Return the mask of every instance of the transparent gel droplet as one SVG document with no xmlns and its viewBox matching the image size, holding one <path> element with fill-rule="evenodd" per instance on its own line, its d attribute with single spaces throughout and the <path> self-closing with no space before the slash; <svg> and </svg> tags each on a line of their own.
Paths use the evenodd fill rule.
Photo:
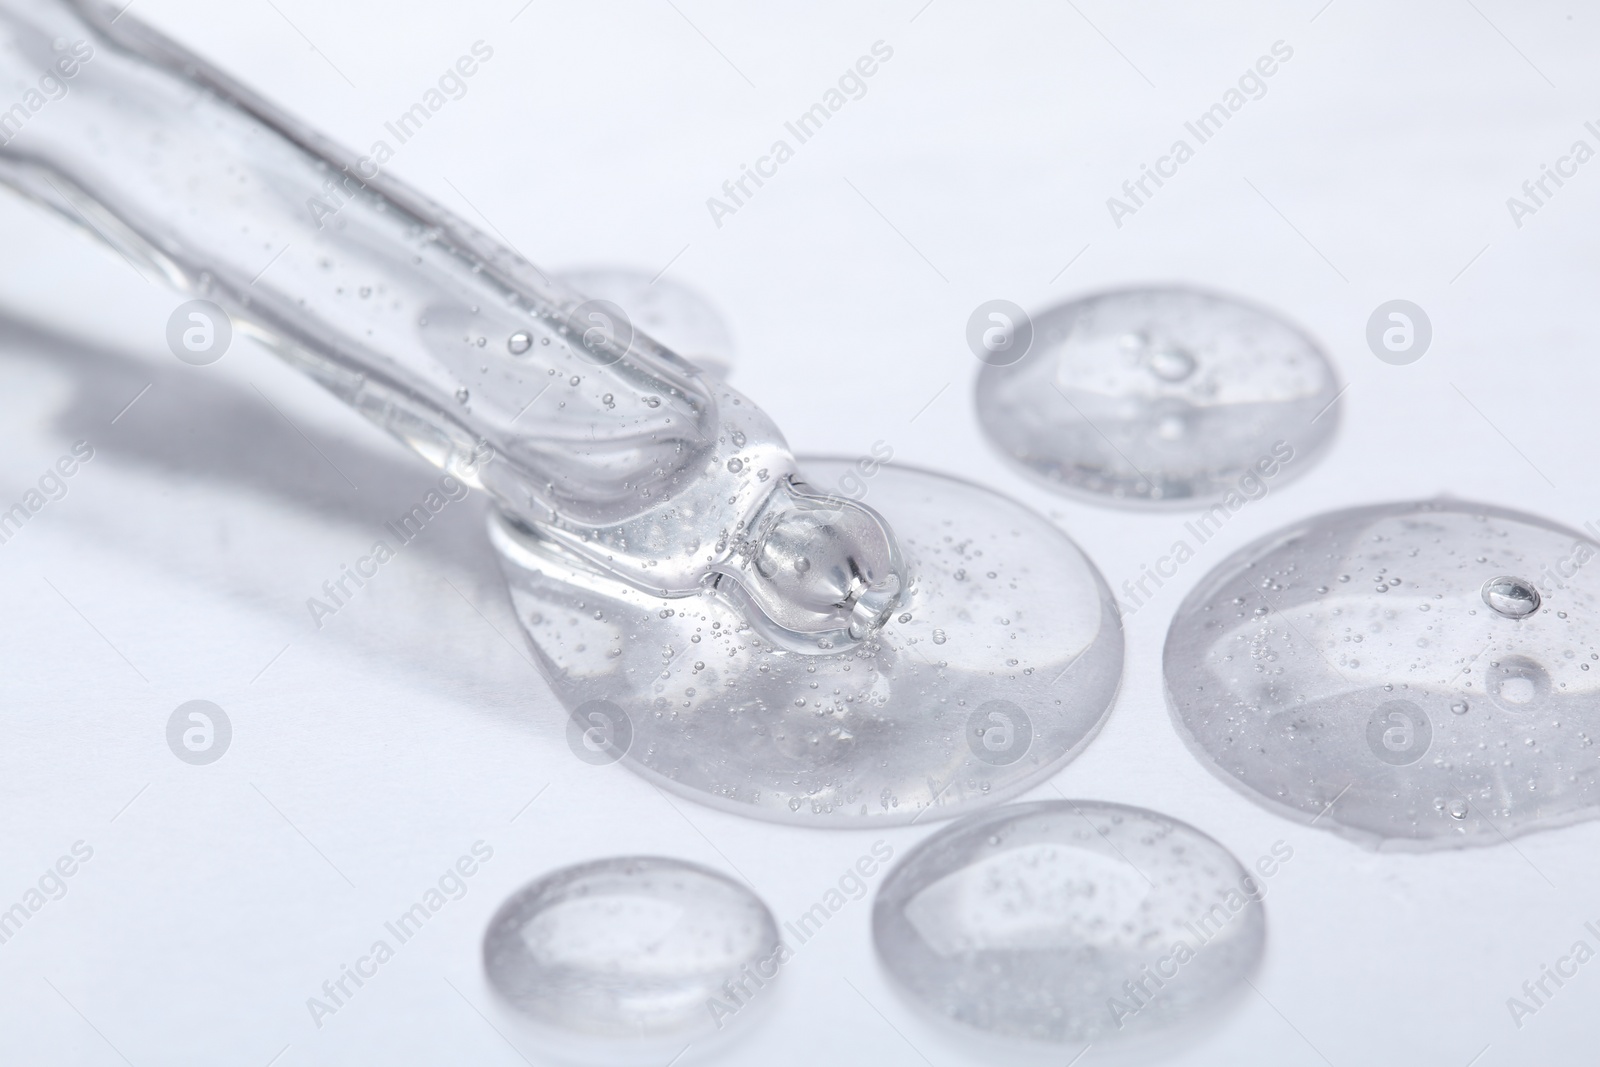
<svg viewBox="0 0 1600 1067">
<path fill-rule="evenodd" d="M 511 334 L 507 342 L 508 349 L 512 355 L 521 355 L 529 351 L 532 346 L 532 337 L 529 332 L 520 330 Z"/>
<path fill-rule="evenodd" d="M 630 1045 L 647 1063 L 655 1048 L 670 1048 L 661 1064 L 691 1041 L 700 1041 L 749 1014 L 779 974 L 779 934 L 769 909 L 744 886 L 707 868 L 668 858 L 630 857 L 599 860 L 558 870 L 517 891 L 493 916 L 483 940 L 483 960 L 489 984 L 510 1008 L 544 1032 L 589 1042 L 590 1059 L 626 1060 Z M 725 987 L 729 982 L 751 991 L 743 1005 L 730 1004 Z M 714 999 L 732 1011 L 713 1015 L 707 1004 Z"/>
<path fill-rule="evenodd" d="M 653 272 L 622 268 L 598 268 L 564 272 L 558 280 L 591 298 L 609 300 L 621 307 L 630 318 L 632 325 L 717 378 L 726 378 L 735 361 L 735 349 L 721 313 L 696 290 Z"/>
<path fill-rule="evenodd" d="M 893 618 L 856 648 L 789 651 L 764 640 L 728 602 L 713 594 L 657 599 L 570 565 L 496 518 L 490 525 L 518 615 L 553 691 L 570 713 L 602 700 L 632 727 L 623 763 L 664 789 L 737 813 L 805 825 L 928 822 L 1012 797 L 1050 776 L 1088 744 L 1108 713 L 1120 679 L 1123 641 L 1116 605 L 1094 565 L 1054 525 L 1010 500 L 968 483 L 900 466 L 880 466 L 869 479 L 869 500 L 895 531 L 909 581 Z M 840 493 L 863 479 L 858 462 L 804 459 L 801 466 L 813 490 Z M 822 584 L 829 577 L 813 559 L 808 572 Z"/>
<path fill-rule="evenodd" d="M 1487 505 L 1444 500 L 1363 507 L 1316 516 L 1261 540 L 1220 563 L 1185 600 L 1171 626 L 1165 648 L 1166 687 L 1176 726 L 1197 757 L 1223 779 L 1274 811 L 1338 831 L 1371 847 L 1413 850 L 1501 842 L 1507 837 L 1600 815 L 1600 777 L 1594 773 L 1600 724 L 1600 678 L 1584 668 L 1600 648 L 1600 572 L 1590 559 L 1598 550 L 1588 537 L 1540 518 Z"/>
<path fill-rule="evenodd" d="M 1531 583 L 1522 579 L 1502 576 L 1492 579 L 1483 587 L 1482 596 L 1485 603 L 1499 614 L 1509 618 L 1520 618 L 1531 614 L 1538 609 L 1541 603 L 1541 596 Z"/>
<path fill-rule="evenodd" d="M 1171 382 L 1183 381 L 1193 374 L 1197 365 L 1195 359 L 1185 349 L 1173 346 L 1150 347 L 1141 338 L 1138 343 L 1147 352 L 1146 361 L 1151 372 L 1164 381 Z"/>
<path fill-rule="evenodd" d="M 961 819 L 914 848 L 887 876 L 873 906 L 873 935 L 878 956 L 899 990 L 938 1017 L 995 1037 L 1056 1044 L 1111 1041 L 1153 1034 L 1210 1015 L 1239 988 L 1261 959 L 1266 921 L 1257 884 L 1225 848 L 1193 827 L 1152 811 L 1082 799 L 1009 805 Z"/>
<path fill-rule="evenodd" d="M 1235 494 L 1259 496 L 1257 484 L 1280 485 L 1312 465 L 1331 438 L 1337 423 L 1338 377 L 1317 344 L 1299 330 L 1268 312 L 1228 298 L 1180 288 L 1151 288 L 1104 293 L 1055 306 L 1033 317 L 1032 348 L 1014 365 L 984 365 L 976 389 L 977 412 L 986 434 L 1002 453 L 1054 488 L 1104 502 L 1198 506 Z"/>
</svg>

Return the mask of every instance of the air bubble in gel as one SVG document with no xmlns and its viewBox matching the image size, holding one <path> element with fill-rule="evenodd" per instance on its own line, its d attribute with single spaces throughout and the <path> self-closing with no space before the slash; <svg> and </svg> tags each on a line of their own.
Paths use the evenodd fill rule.
<svg viewBox="0 0 1600 1067">
<path fill-rule="evenodd" d="M 751 891 L 728 877 L 690 863 L 667 858 L 631 857 L 599 860 L 556 871 L 521 889 L 500 908 L 488 926 L 483 945 L 484 968 L 491 987 L 522 1019 L 545 1031 L 591 1042 L 590 1053 L 604 1050 L 603 1042 L 618 1042 L 606 1060 L 626 1059 L 627 1043 L 670 1049 L 660 1063 L 691 1041 L 699 1042 L 747 1014 L 748 1001 L 772 996 L 771 987 L 786 957 L 771 912 Z M 744 988 L 742 1005 L 726 1004 L 729 988 Z M 729 1008 L 722 1017 L 707 1008 L 713 1001 Z"/>
<path fill-rule="evenodd" d="M 1003 454 L 1054 488 L 1102 502 L 1200 506 L 1236 492 L 1254 496 L 1254 481 L 1266 477 L 1277 485 L 1311 466 L 1332 436 L 1338 416 L 1333 404 L 1340 388 L 1335 372 L 1317 344 L 1298 329 L 1266 311 L 1223 297 L 1177 287 L 1109 292 L 1058 305 L 1033 318 L 1031 350 L 1013 365 L 985 365 L 977 381 L 976 405 L 984 431 Z"/>
<path fill-rule="evenodd" d="M 923 841 L 886 877 L 873 908 L 873 936 L 879 958 L 899 989 L 935 1016 L 994 1037 L 1061 1045 L 1150 1035 L 1215 1012 L 1257 966 L 1266 936 L 1260 885 L 1223 846 L 1192 827 L 1152 811 L 1081 799 L 1009 805 L 967 817 Z"/>
<path fill-rule="evenodd" d="M 1412 849 L 1500 843 L 1508 837 L 1600 815 L 1600 777 L 1595 774 L 1600 717 L 1600 575 L 1587 564 L 1600 549 L 1586 536 L 1537 517 L 1486 505 L 1444 500 L 1355 508 L 1313 517 L 1252 544 L 1218 565 L 1185 600 L 1169 630 L 1165 652 L 1166 686 L 1175 724 L 1195 755 L 1219 777 L 1273 810 L 1378 848 Z"/>
</svg>

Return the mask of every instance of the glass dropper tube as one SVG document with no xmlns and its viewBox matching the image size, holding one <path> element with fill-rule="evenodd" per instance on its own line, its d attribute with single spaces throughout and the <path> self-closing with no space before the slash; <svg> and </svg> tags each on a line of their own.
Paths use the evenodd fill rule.
<svg viewBox="0 0 1600 1067">
<path fill-rule="evenodd" d="M 89 0 L 0 0 L 0 84 L 25 111 L 0 124 L 0 179 L 67 216 L 175 286 L 220 303 L 257 339 L 436 465 L 487 491 L 532 538 L 653 595 L 688 596 L 717 585 L 771 638 L 796 649 L 856 642 L 884 620 L 902 588 L 899 558 L 887 526 L 868 509 L 806 490 L 782 435 L 757 405 L 633 329 L 615 307 L 596 306 L 383 170 L 386 157 L 350 153 L 135 18 Z"/>
<path fill-rule="evenodd" d="M 568 738 L 582 758 L 623 759 L 650 781 L 698 801 L 769 819 L 843 825 L 946 817 L 1032 789 L 1081 751 L 1106 719 L 1120 678 L 1123 639 L 1112 596 L 1090 560 L 1050 522 L 983 488 L 910 468 L 807 460 L 813 476 L 844 486 L 846 475 L 870 477 L 872 506 L 811 490 L 773 422 L 751 401 L 603 312 L 382 170 L 382 161 L 345 151 L 132 17 L 87 0 L 0 0 L 0 98 L 30 101 L 12 127 L 0 110 L 0 178 L 90 230 L 147 270 L 221 305 L 254 337 L 425 457 L 496 498 L 490 529 L 517 616 L 551 688 L 570 714 Z"/>
</svg>

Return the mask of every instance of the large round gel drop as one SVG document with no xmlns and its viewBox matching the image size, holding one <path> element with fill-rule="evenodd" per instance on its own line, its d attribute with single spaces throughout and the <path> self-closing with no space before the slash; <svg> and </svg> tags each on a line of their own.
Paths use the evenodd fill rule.
<svg viewBox="0 0 1600 1067">
<path fill-rule="evenodd" d="M 1001 452 L 1052 487 L 1104 503 L 1198 506 L 1235 494 L 1258 496 L 1257 482 L 1280 484 L 1309 467 L 1331 438 L 1337 422 L 1338 377 L 1317 344 L 1298 329 L 1267 312 L 1227 298 L 1179 287 L 1112 291 L 1057 305 L 1032 318 L 1029 350 L 1014 363 L 984 365 L 976 385 L 976 409 L 984 431 Z"/>
<path fill-rule="evenodd" d="M 1266 929 L 1258 885 L 1224 847 L 1192 827 L 1152 811 L 1083 799 L 1007 805 L 966 817 L 914 848 L 886 879 L 874 905 L 873 930 L 878 955 L 892 978 L 914 1001 L 938 1017 L 993 1037 L 1059 1045 L 1152 1035 L 1182 1022 L 1195 1022 L 1240 988 L 1262 954 Z"/>
<path fill-rule="evenodd" d="M 1600 574 L 1585 566 L 1600 549 L 1586 536 L 1536 517 L 1490 506 L 1444 500 L 1363 507 L 1316 516 L 1264 538 L 1223 561 L 1185 600 L 1171 626 L 1165 648 L 1166 686 L 1176 726 L 1197 757 L 1223 779 L 1274 811 L 1343 833 L 1373 847 L 1412 849 L 1501 842 L 1514 835 L 1600 815 Z"/>
<path fill-rule="evenodd" d="M 543 1027 L 585 1039 L 653 1044 L 668 1050 L 661 1062 L 690 1042 L 708 1037 L 746 1013 L 775 979 L 782 962 L 777 928 L 768 908 L 741 884 L 697 865 L 667 858 L 631 857 L 596 861 L 558 870 L 521 889 L 502 906 L 491 921 L 484 939 L 484 965 L 490 984 L 513 1008 Z M 713 1001 L 724 1009 L 720 1015 L 709 1010 Z"/>
</svg>

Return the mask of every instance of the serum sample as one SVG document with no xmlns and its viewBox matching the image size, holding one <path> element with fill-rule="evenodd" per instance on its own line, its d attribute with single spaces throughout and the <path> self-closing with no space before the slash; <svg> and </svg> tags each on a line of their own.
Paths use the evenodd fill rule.
<svg viewBox="0 0 1600 1067">
<path fill-rule="evenodd" d="M 742 885 L 718 873 L 683 861 L 651 857 L 626 857 L 584 863 L 548 874 L 514 894 L 492 918 L 483 942 L 484 966 L 490 985 L 508 1005 L 539 1026 L 593 1042 L 591 1052 L 619 1042 L 609 1059 L 626 1059 L 627 1043 L 670 1049 L 661 1060 L 720 1031 L 730 1021 L 708 1011 L 708 1003 L 725 1001 L 728 987 L 760 990 L 777 978 L 781 945 L 775 922 L 766 906 Z"/>
<path fill-rule="evenodd" d="M 693 598 L 654 596 L 585 569 L 501 519 L 490 525 L 517 612 L 555 694 L 571 714 L 573 750 L 589 762 L 622 762 L 661 787 L 736 813 L 812 826 L 930 821 L 1007 799 L 1049 777 L 1087 745 L 1108 715 L 1120 680 L 1124 641 L 1114 600 L 1094 565 L 1053 524 L 1011 501 L 968 483 L 916 470 L 861 461 L 805 460 L 811 487 L 862 497 L 893 526 L 908 585 L 884 626 L 853 646 L 784 647 L 715 590 Z M 844 582 L 783 541 L 768 539 L 752 565 L 797 576 L 825 603 Z M 765 468 L 746 463 L 745 474 L 759 481 Z"/>
<path fill-rule="evenodd" d="M 1599 549 L 1588 537 L 1537 517 L 1486 505 L 1444 500 L 1355 508 L 1317 516 L 1261 539 L 1220 564 L 1186 599 L 1169 630 L 1164 657 L 1167 692 L 1176 726 L 1196 756 L 1217 775 L 1270 809 L 1380 848 L 1419 849 L 1503 842 L 1507 837 L 1600 815 L 1600 627 L 1600 587 L 1585 565 Z"/>
<path fill-rule="evenodd" d="M 998 1038 L 1055 1044 L 1150 1036 L 1201 1016 L 1235 992 L 1258 963 L 1266 937 L 1261 885 L 1225 848 L 1193 827 L 1149 810 L 1081 799 L 1011 805 L 965 818 L 931 837 L 906 856 L 885 881 L 874 905 L 873 934 L 880 961 L 901 990 L 934 1016 Z"/>
<path fill-rule="evenodd" d="M 1015 363 L 985 365 L 975 386 L 977 412 L 986 436 L 1005 456 L 1054 489 L 1102 503 L 1198 507 L 1220 498 L 1285 445 L 1300 458 L 1283 472 L 1293 477 L 1310 466 L 1334 434 L 1338 411 L 1331 407 L 1340 389 L 1334 370 L 1314 340 L 1269 312 L 1228 298 L 1179 287 L 1113 291 L 1058 305 L 1032 318 L 1031 348 Z"/>
</svg>

